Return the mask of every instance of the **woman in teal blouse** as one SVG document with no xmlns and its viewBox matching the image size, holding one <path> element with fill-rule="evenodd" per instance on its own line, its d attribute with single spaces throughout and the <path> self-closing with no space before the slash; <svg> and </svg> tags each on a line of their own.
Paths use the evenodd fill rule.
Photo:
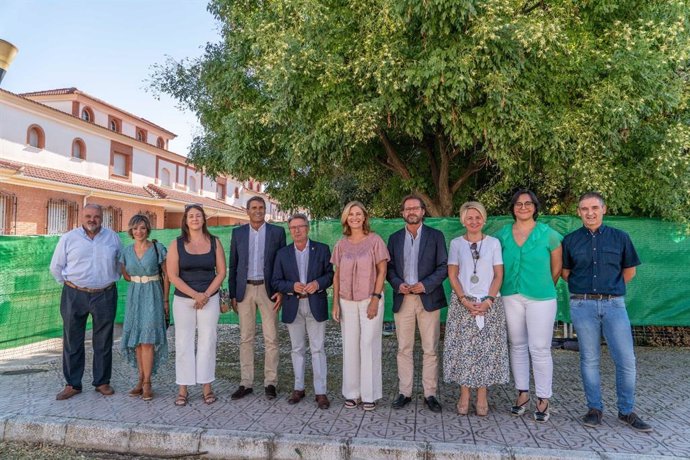
<svg viewBox="0 0 690 460">
<path fill-rule="evenodd" d="M 503 248 L 504 280 L 501 288 L 506 315 L 512 372 L 518 394 L 516 402 L 510 412 L 519 417 L 528 409 L 530 401 L 529 385 L 530 357 L 535 383 L 535 392 L 538 399 L 534 416 L 536 422 L 546 422 L 549 418 L 549 399 L 552 395 L 552 381 L 553 365 L 551 353 L 551 345 L 557 306 L 555 286 L 561 273 L 562 263 L 561 235 L 547 225 L 536 222 L 539 210 L 539 201 L 531 190 L 520 190 L 511 198 L 511 211 L 515 222 L 502 228 L 495 236 L 500 240 Z"/>
</svg>

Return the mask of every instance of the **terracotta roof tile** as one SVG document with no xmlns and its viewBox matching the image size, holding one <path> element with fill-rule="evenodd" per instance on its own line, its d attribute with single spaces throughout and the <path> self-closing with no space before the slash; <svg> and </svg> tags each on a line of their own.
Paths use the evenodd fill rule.
<svg viewBox="0 0 690 460">
<path fill-rule="evenodd" d="M 230 205 L 218 200 L 175 190 L 171 188 L 165 188 L 150 183 L 146 188 L 161 198 L 188 203 L 196 203 L 201 204 L 205 207 L 229 211 L 244 213 L 246 212 L 244 208 Z"/>
<path fill-rule="evenodd" d="M 156 197 L 144 187 L 113 181 L 98 179 L 48 168 L 6 160 L 0 160 L 0 167 L 17 171 L 21 171 L 24 176 L 33 178 L 86 187 L 95 189 L 115 192 L 123 194 L 148 198 Z"/>
</svg>

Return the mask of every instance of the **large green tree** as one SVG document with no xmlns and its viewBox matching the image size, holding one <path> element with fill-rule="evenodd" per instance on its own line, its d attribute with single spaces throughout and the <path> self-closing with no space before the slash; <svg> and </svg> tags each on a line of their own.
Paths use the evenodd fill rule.
<svg viewBox="0 0 690 460">
<path fill-rule="evenodd" d="M 382 215 L 396 212 L 391 204 L 410 191 L 422 196 L 431 215 L 451 215 L 461 200 L 478 197 L 494 210 L 502 208 L 511 191 L 522 185 L 536 189 L 552 213 L 569 211 L 578 193 L 594 188 L 606 194 L 613 212 L 680 219 L 690 211 L 690 88 L 688 80 L 690 41 L 690 6 L 687 1 L 621 0 L 485 0 L 213 0 L 208 7 L 222 25 L 222 41 L 208 46 L 199 60 L 165 63 L 154 72 L 153 87 L 171 95 L 198 115 L 204 133 L 195 139 L 189 160 L 211 173 L 230 173 L 242 178 L 250 175 L 269 182 L 271 193 L 289 208 L 306 207 L 319 217 L 336 214 L 345 199 L 363 197 Z"/>
</svg>

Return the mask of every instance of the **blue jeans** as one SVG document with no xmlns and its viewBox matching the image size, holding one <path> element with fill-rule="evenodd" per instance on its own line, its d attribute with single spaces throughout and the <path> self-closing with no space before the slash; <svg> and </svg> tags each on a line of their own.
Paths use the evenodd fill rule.
<svg viewBox="0 0 690 460">
<path fill-rule="evenodd" d="M 581 374 L 588 407 L 603 411 L 600 376 L 601 336 L 602 332 L 608 346 L 610 355 L 614 362 L 615 366 L 618 412 L 627 415 L 633 411 L 635 401 L 636 363 L 633 346 L 631 327 L 625 305 L 624 296 L 608 300 L 582 300 L 570 299 L 571 319 L 576 330 L 579 344 Z"/>
</svg>

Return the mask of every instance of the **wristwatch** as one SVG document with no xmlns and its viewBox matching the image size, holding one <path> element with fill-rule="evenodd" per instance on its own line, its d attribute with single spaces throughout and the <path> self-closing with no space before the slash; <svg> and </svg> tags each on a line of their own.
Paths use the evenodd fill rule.
<svg viewBox="0 0 690 460">
<path fill-rule="evenodd" d="M 377 297 L 379 299 L 383 298 L 381 297 L 383 296 L 379 293 L 372 293 L 371 296 L 373 297 Z"/>
</svg>

